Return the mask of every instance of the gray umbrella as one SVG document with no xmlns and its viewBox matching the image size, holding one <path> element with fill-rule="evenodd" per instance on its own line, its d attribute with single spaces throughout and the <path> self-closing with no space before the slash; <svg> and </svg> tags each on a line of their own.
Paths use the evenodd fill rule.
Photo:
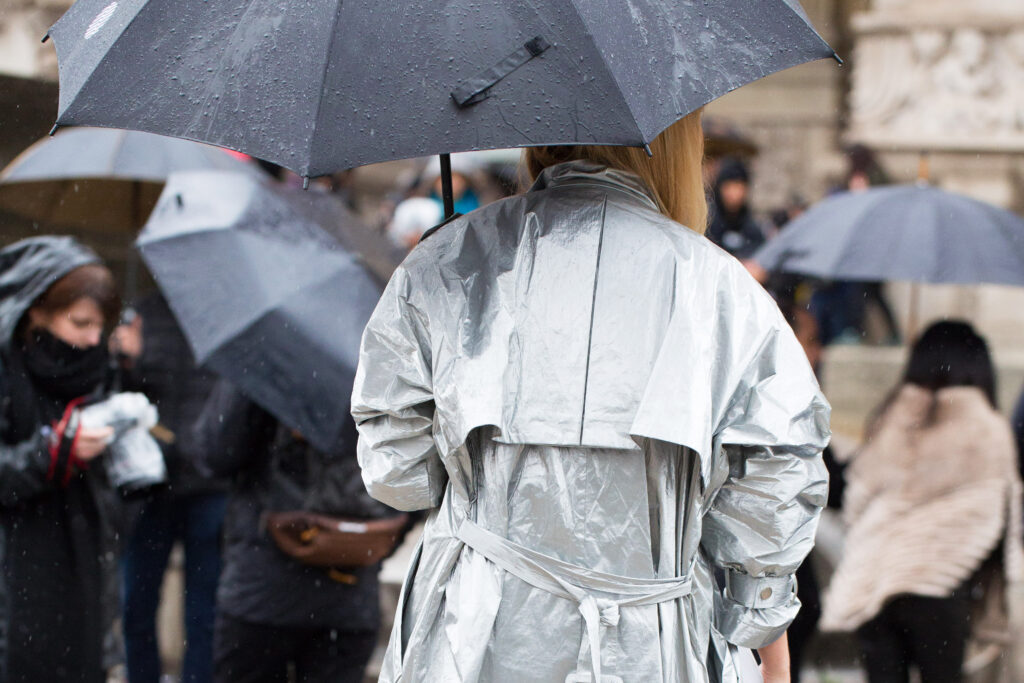
<svg viewBox="0 0 1024 683">
<path fill-rule="evenodd" d="M 308 177 L 374 162 L 459 151 L 555 144 L 596 144 L 644 146 L 675 121 L 725 93 L 775 71 L 835 54 L 813 29 L 796 0 L 550 0 L 541 3 L 524 0 L 279 1 L 79 0 L 51 29 L 60 62 L 60 125 L 99 125 L 139 129 L 208 142 L 273 161 Z"/>
<path fill-rule="evenodd" d="M 800 273 L 828 279 L 970 284 L 986 283 L 1024 286 L 1024 219 L 989 204 L 923 184 L 908 186 L 886 186 L 859 192 L 844 192 L 824 200 L 793 221 L 779 235 L 753 257 L 765 269 Z"/>
<path fill-rule="evenodd" d="M 361 262 L 323 228 L 305 217 L 277 187 L 241 174 L 218 172 L 192 172 L 172 175 L 137 245 L 190 342 L 197 359 L 226 378 L 317 447 L 327 451 L 335 445 L 346 417 L 362 331 L 379 297 L 380 289 Z"/>
<path fill-rule="evenodd" d="M 97 231 L 135 231 L 141 228 L 158 198 L 164 181 L 173 172 L 187 170 L 232 170 L 261 174 L 255 165 L 240 160 L 220 149 L 183 140 L 147 133 L 99 128 L 81 128 L 63 131 L 51 138 L 44 138 L 27 149 L 0 173 L 0 209 L 49 225 Z"/>
</svg>

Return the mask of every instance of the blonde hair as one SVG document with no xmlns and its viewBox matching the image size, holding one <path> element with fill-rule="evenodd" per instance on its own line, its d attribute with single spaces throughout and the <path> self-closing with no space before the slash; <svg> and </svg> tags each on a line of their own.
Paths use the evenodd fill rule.
<svg viewBox="0 0 1024 683">
<path fill-rule="evenodd" d="M 688 115 L 665 130 L 650 144 L 651 156 L 643 149 L 638 147 L 585 145 L 579 146 L 546 146 L 527 148 L 524 155 L 525 167 L 532 181 L 546 168 L 562 162 L 576 160 L 589 160 L 609 167 L 634 173 L 651 189 L 663 214 L 700 234 L 705 233 L 708 212 L 702 170 L 704 143 L 700 109 Z"/>
</svg>

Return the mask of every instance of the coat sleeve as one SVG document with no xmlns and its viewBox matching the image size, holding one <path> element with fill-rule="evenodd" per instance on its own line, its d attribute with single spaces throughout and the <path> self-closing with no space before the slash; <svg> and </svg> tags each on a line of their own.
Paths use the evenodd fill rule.
<svg viewBox="0 0 1024 683">
<path fill-rule="evenodd" d="M 14 507 L 56 486 L 49 475 L 51 457 L 46 438 L 41 431 L 27 440 L 14 444 L 0 443 L 0 507 Z"/>
<path fill-rule="evenodd" d="M 49 446 L 49 440 L 40 428 L 30 437 L 17 443 L 9 443 L 2 437 L 9 433 L 8 412 L 10 396 L 2 368 L 0 368 L 0 429 L 0 506 L 7 507 L 17 506 L 46 491 L 56 487 L 51 471 L 52 455 Z"/>
<path fill-rule="evenodd" d="M 409 301 L 409 274 L 400 266 L 389 283 L 364 332 L 352 398 L 352 414 L 359 432 L 357 453 L 364 483 L 371 496 L 396 509 L 409 511 L 433 508 L 440 504 L 447 480 L 433 437 L 434 399 L 432 388 L 431 354 L 426 321 Z"/>
<path fill-rule="evenodd" d="M 799 610 L 794 573 L 812 548 L 818 518 L 828 496 L 828 476 L 820 453 L 829 440 L 829 410 L 801 348 L 780 315 L 776 326 L 770 331 L 743 372 L 714 437 L 715 459 L 722 462 L 721 484 L 704 519 L 702 546 L 725 577 L 723 589 L 715 597 L 716 627 L 728 641 L 743 647 L 756 648 L 775 641 L 787 628 Z"/>
</svg>

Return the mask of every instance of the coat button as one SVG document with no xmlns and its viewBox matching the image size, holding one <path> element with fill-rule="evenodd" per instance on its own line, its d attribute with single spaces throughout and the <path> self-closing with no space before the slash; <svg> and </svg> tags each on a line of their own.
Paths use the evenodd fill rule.
<svg viewBox="0 0 1024 683">
<path fill-rule="evenodd" d="M 766 600 L 770 598 L 773 592 L 770 587 L 766 587 L 761 591 L 760 596 L 761 600 Z"/>
</svg>

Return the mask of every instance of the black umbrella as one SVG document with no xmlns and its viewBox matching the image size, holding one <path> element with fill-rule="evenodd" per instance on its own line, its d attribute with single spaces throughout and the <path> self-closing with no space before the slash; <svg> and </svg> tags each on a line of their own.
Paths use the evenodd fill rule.
<svg viewBox="0 0 1024 683">
<path fill-rule="evenodd" d="M 308 177 L 375 162 L 457 151 L 558 144 L 648 145 L 664 128 L 722 94 L 781 69 L 835 54 L 814 30 L 796 0 L 648 0 L 629 2 L 618 0 L 403 0 L 394 2 L 318 0 L 300 3 L 275 0 L 184 2 L 176 0 L 79 0 L 51 29 L 60 62 L 60 125 L 98 125 L 138 129 L 208 142 L 275 162 Z"/>
<path fill-rule="evenodd" d="M 966 284 L 996 284 L 1024 286 L 1024 220 L 1010 212 L 974 199 L 923 184 L 904 186 L 885 186 L 858 192 L 844 192 L 825 199 L 785 227 L 781 234 L 760 250 L 753 258 L 768 271 L 784 270 L 828 279 Z"/>
<path fill-rule="evenodd" d="M 348 252 L 324 227 L 308 219 L 278 187 L 245 175 L 225 172 L 192 172 L 172 175 L 137 244 L 193 348 L 197 361 L 218 372 L 290 427 L 299 430 L 314 446 L 327 451 L 336 445 L 348 408 L 362 331 L 379 298 L 380 288 L 355 255 Z"/>
</svg>

